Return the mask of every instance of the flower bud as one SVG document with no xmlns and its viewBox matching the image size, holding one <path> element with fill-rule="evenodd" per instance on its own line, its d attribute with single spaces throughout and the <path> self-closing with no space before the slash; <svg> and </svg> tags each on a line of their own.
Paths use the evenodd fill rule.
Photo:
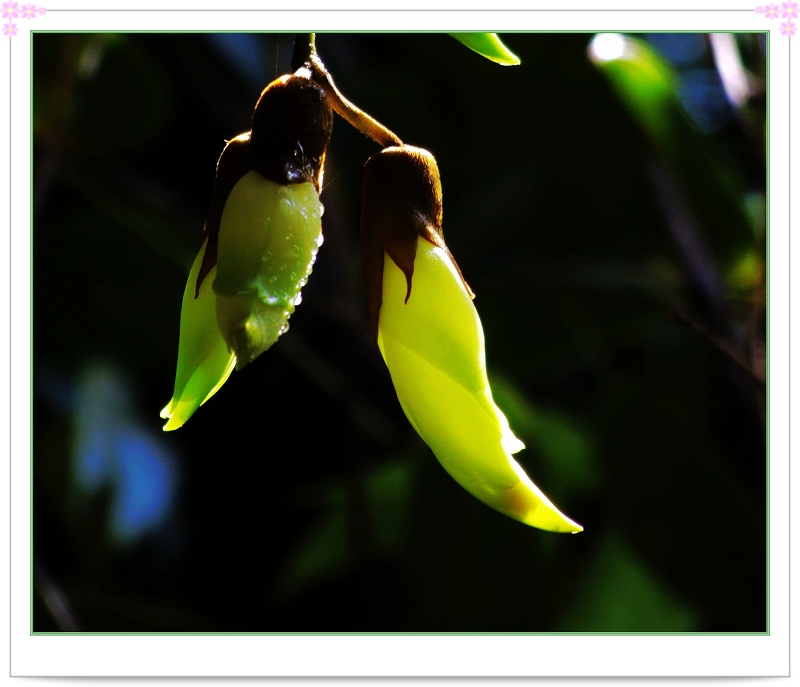
<svg viewBox="0 0 800 687">
<path fill-rule="evenodd" d="M 241 178 L 231 192 L 221 219 L 219 236 L 217 274 L 213 287 L 217 297 L 217 323 L 228 345 L 236 354 L 239 368 L 269 348 L 288 328 L 288 320 L 300 298 L 300 290 L 306 283 L 322 241 L 321 222 L 322 208 L 317 191 L 311 182 L 283 185 L 262 177 L 252 169 Z"/>
<path fill-rule="evenodd" d="M 556 532 L 579 532 L 583 528 L 559 512 L 511 456 L 525 447 L 509 429 L 507 420 L 494 402 L 486 373 L 483 328 L 472 301 L 473 295 L 444 242 L 442 231 L 442 196 L 437 165 L 431 153 L 404 145 L 386 149 L 371 157 L 365 166 L 361 229 L 366 285 L 373 331 L 406 416 L 448 473 L 469 492 L 494 509 L 528 525 Z"/>
<path fill-rule="evenodd" d="M 251 130 L 229 141 L 218 162 L 215 188 L 205 228 L 206 240 L 189 277 L 182 308 L 178 367 L 173 398 L 161 415 L 170 418 L 164 430 L 177 428 L 224 383 L 234 365 L 242 367 L 270 347 L 288 328 L 288 320 L 300 300 L 300 290 L 306 283 L 322 241 L 320 190 L 326 149 L 331 135 L 333 114 L 323 90 L 301 73 L 279 77 L 264 89 L 254 111 Z"/>
</svg>

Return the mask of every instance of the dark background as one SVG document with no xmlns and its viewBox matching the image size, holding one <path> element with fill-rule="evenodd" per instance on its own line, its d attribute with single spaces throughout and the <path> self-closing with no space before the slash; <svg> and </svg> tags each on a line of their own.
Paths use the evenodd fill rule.
<svg viewBox="0 0 800 687">
<path fill-rule="evenodd" d="M 181 430 L 162 434 L 159 413 L 173 391 L 182 289 L 201 237 L 223 141 L 245 130 L 260 90 L 289 68 L 294 36 L 257 34 L 39 34 L 34 35 L 33 413 L 34 631 L 265 632 L 762 632 L 767 630 L 766 471 L 763 382 L 765 375 L 765 35 L 735 36 L 752 94 L 737 108 L 724 97 L 707 36 L 695 34 L 636 36 L 669 59 L 677 77 L 668 105 L 631 111 L 624 94 L 586 54 L 592 34 L 505 34 L 522 66 L 496 66 L 445 35 L 317 35 L 318 50 L 343 93 L 406 141 L 434 152 L 442 174 L 447 242 L 475 293 L 486 336 L 488 365 L 496 400 L 528 448 L 517 457 L 537 484 L 586 531 L 573 537 L 524 527 L 481 504 L 451 480 L 405 420 L 378 349 L 370 341 L 361 273 L 358 232 L 362 165 L 378 147 L 337 117 L 325 172 L 324 244 L 289 331 L 276 346 L 231 379 Z M 669 145 L 648 136 L 648 122 L 663 124 Z"/>
</svg>

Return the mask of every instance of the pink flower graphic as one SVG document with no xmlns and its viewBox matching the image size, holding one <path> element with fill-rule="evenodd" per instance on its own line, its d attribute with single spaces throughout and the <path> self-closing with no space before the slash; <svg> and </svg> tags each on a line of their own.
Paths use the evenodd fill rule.
<svg viewBox="0 0 800 687">
<path fill-rule="evenodd" d="M 755 9 L 755 13 L 758 14 L 763 14 L 764 12 L 764 7 L 762 6 L 756 6 Z"/>
<path fill-rule="evenodd" d="M 781 24 L 781 34 L 787 36 L 791 36 L 795 35 L 796 31 L 796 27 L 794 23 L 790 21 L 788 21 Z"/>
<path fill-rule="evenodd" d="M 21 7 L 21 16 L 26 19 L 34 19 L 36 15 L 36 8 L 33 4 L 29 4 Z"/>
<path fill-rule="evenodd" d="M 15 18 L 18 16 L 17 12 L 18 4 L 15 2 L 4 2 L 2 8 L 3 6 L 3 12 L 2 17 L 8 19 Z M 14 35 L 12 34 L 5 34 L 8 35 Z"/>
<path fill-rule="evenodd" d="M 776 4 L 771 4 L 764 7 L 764 14 L 767 19 L 775 19 L 779 17 L 780 13 L 780 8 Z"/>
<path fill-rule="evenodd" d="M 3 31 L 4 35 L 9 36 L 13 36 L 17 34 L 17 25 L 13 23 L 9 22 L 3 26 Z"/>
<path fill-rule="evenodd" d="M 782 17 L 788 19 L 793 19 L 798 17 L 798 7 L 796 2 L 784 2 L 782 5 Z"/>
<path fill-rule="evenodd" d="M 39 15 L 43 15 L 47 13 L 47 9 L 44 7 L 39 7 L 38 9 L 37 7 L 37 12 Z"/>
</svg>

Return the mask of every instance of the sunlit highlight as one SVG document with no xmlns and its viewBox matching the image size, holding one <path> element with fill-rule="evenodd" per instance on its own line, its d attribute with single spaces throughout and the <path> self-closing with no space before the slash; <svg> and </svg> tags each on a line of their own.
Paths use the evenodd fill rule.
<svg viewBox="0 0 800 687">
<path fill-rule="evenodd" d="M 736 41 L 735 35 L 726 33 L 711 33 L 709 38 L 718 72 L 727 97 L 730 103 L 739 107 L 750 95 L 751 89 L 748 76 L 744 68 Z"/>
<path fill-rule="evenodd" d="M 614 33 L 602 33 L 596 35 L 590 44 L 588 49 L 591 59 L 597 62 L 606 62 L 620 58 L 625 54 L 626 44 L 626 39 L 622 34 Z"/>
</svg>

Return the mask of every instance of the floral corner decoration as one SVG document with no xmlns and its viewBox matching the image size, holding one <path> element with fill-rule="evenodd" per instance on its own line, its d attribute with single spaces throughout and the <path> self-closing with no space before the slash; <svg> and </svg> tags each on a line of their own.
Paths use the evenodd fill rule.
<svg viewBox="0 0 800 687">
<path fill-rule="evenodd" d="M 32 4 L 26 4 L 21 7 L 15 2 L 8 1 L 2 3 L 2 18 L 9 20 L 3 26 L 3 33 L 5 36 L 12 37 L 18 34 L 18 26 L 12 20 L 20 17 L 27 20 L 31 20 L 47 13 L 46 7 L 38 7 Z"/>
<path fill-rule="evenodd" d="M 789 37 L 796 35 L 796 25 L 793 20 L 798 19 L 798 4 L 792 0 L 788 2 L 783 2 L 780 6 L 777 4 L 771 4 L 760 6 L 756 6 L 755 13 L 763 16 L 769 20 L 778 20 L 782 18 L 786 20 L 780 24 L 780 31 L 782 35 Z"/>
</svg>

